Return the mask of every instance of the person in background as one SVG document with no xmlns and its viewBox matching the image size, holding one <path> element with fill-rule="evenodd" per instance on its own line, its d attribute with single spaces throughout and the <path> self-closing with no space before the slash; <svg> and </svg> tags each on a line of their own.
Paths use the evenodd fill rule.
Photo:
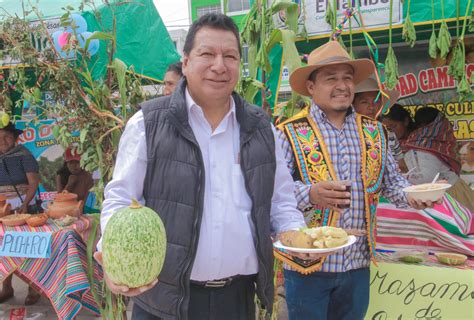
<svg viewBox="0 0 474 320">
<path fill-rule="evenodd" d="M 311 98 L 311 105 L 295 116 L 278 126 L 279 136 L 289 169 L 293 176 L 298 206 L 305 216 L 310 227 L 325 225 L 342 228 L 358 235 L 356 243 L 351 246 L 303 265 L 290 264 L 284 271 L 289 319 L 316 319 L 363 320 L 369 304 L 370 263 L 375 259 L 375 247 L 376 209 L 381 194 L 399 207 L 410 205 L 419 210 L 435 204 L 416 201 L 401 190 L 410 184 L 402 177 L 392 156 L 387 150 L 383 125 L 374 119 L 355 113 L 353 106 L 355 85 L 367 79 L 375 68 L 369 59 L 352 59 L 337 41 L 331 41 L 315 49 L 309 56 L 308 65 L 294 70 L 290 76 L 290 87 L 298 93 Z"/>
<path fill-rule="evenodd" d="M 71 147 L 66 149 L 64 157 L 64 165 L 57 173 L 56 180 L 57 192 L 67 191 L 76 194 L 78 197 L 78 201 L 86 201 L 89 191 L 93 185 L 92 175 L 88 172 L 81 168 L 80 163 L 81 157 L 76 148 Z"/>
<path fill-rule="evenodd" d="M 403 150 L 403 145 L 405 141 L 408 137 L 411 132 L 415 129 L 415 124 L 413 120 L 410 115 L 409 111 L 405 109 L 401 104 L 395 103 L 389 110 L 387 114 L 382 116 L 382 121 L 389 131 L 393 132 L 401 145 Z"/>
<path fill-rule="evenodd" d="M 22 134 L 22 130 L 16 129 L 12 122 L 0 130 L 0 194 L 6 196 L 7 200 L 18 213 L 34 213 L 28 208 L 36 204 L 34 201 L 40 179 L 38 163 L 29 150 L 22 145 L 16 145 L 17 138 Z M 4 279 L 2 291 L 0 293 L 0 304 L 15 296 L 12 284 L 12 275 Z M 25 305 L 31 305 L 36 303 L 41 296 L 30 286 L 28 290 L 28 294 L 25 300 Z"/>
<path fill-rule="evenodd" d="M 458 151 L 458 144 L 451 124 L 442 112 L 435 108 L 428 107 L 424 107 L 417 110 L 415 114 L 415 125 L 416 129 L 412 131 L 404 142 L 402 147 L 405 153 L 405 161 L 409 170 L 413 168 L 413 173 L 409 175 L 409 181 L 414 184 L 430 183 L 436 174 L 440 173 L 439 179 L 448 181 L 452 186 L 447 192 L 455 199 L 474 212 L 474 192 L 463 179 L 460 178 L 461 162 Z"/>
<path fill-rule="evenodd" d="M 373 75 L 361 83 L 356 86 L 353 106 L 356 112 L 376 120 L 377 115 L 382 107 L 388 103 L 388 109 L 396 103 L 400 95 L 399 91 L 395 90 L 386 90 L 387 97 L 380 93 L 378 82 Z M 407 172 L 406 165 L 403 159 L 403 154 L 398 140 L 394 132 L 388 130 L 388 146 L 394 158 L 398 163 L 399 167 L 402 172 Z"/>
<path fill-rule="evenodd" d="M 464 144 L 463 145 L 460 149 L 460 153 L 462 168 L 463 171 L 470 173 L 470 172 L 474 172 L 474 142 L 471 141 Z"/>
<path fill-rule="evenodd" d="M 178 83 L 181 79 L 183 77 L 182 66 L 182 62 L 177 62 L 170 65 L 169 66 L 165 74 L 164 79 L 164 95 L 166 96 L 171 95 L 174 91 Z"/>
</svg>

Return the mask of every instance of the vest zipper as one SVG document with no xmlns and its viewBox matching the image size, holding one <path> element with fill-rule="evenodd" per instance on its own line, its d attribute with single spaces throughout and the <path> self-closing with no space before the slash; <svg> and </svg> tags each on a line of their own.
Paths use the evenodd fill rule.
<svg viewBox="0 0 474 320">
<path fill-rule="evenodd" d="M 257 221 L 256 220 L 254 208 L 254 200 L 252 197 L 252 206 L 251 215 L 253 223 L 254 223 L 256 235 L 255 240 L 255 245 L 257 253 L 257 257 L 259 262 L 259 271 L 257 272 L 263 272 L 264 278 L 262 291 L 262 295 L 263 299 L 268 300 L 265 293 L 265 289 L 267 285 L 267 272 L 265 268 L 261 268 L 264 270 L 260 270 L 260 265 L 264 266 L 263 259 L 263 255 L 261 252 L 259 244 L 258 231 Z M 245 162 L 241 160 L 243 159 L 242 155 L 241 153 L 240 162 L 241 168 L 244 172 L 245 170 Z M 245 175 L 244 174 L 244 179 L 246 190 L 249 194 L 250 195 L 249 188 L 247 179 L 245 179 Z M 242 145 L 240 149 L 241 151 L 243 150 Z M 258 274 L 257 276 L 257 282 L 258 280 Z M 267 312 L 268 314 L 268 309 Z"/>
<path fill-rule="evenodd" d="M 202 168 L 199 168 L 198 174 L 200 181 L 197 192 L 199 194 L 198 203 L 199 210 L 197 219 L 195 219 L 193 226 L 193 235 L 192 240 L 191 249 L 188 255 L 186 264 L 185 271 L 181 277 L 181 287 L 184 293 L 181 297 L 178 303 L 178 319 L 182 319 L 187 318 L 187 315 L 183 315 L 183 310 L 182 306 L 184 298 L 189 294 L 189 286 L 186 286 L 185 280 L 189 279 L 190 273 L 190 268 L 194 262 L 194 258 L 197 247 L 196 243 L 199 236 L 197 227 L 200 223 L 202 216 L 202 201 L 201 192 L 203 183 L 205 183 L 204 179 L 202 176 Z M 202 166 L 203 163 L 202 156 L 200 152 L 195 152 Z"/>
</svg>

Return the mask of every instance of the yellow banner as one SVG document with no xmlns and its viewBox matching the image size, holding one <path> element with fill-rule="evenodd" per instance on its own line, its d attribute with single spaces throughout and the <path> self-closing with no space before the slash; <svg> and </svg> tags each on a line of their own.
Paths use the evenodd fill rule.
<svg viewBox="0 0 474 320">
<path fill-rule="evenodd" d="M 432 267 L 402 264 L 380 263 L 379 267 L 371 266 L 370 302 L 366 320 L 412 320 L 416 319 L 431 320 L 474 320 L 474 270 L 463 270 L 452 268 Z"/>
</svg>

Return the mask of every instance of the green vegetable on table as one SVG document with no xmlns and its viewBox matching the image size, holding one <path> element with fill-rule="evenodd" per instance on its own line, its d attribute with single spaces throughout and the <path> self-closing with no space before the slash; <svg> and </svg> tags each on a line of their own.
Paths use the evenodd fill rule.
<svg viewBox="0 0 474 320">
<path fill-rule="evenodd" d="M 415 255 L 407 255 L 399 258 L 400 261 L 407 263 L 419 263 L 423 261 L 423 258 Z"/>
</svg>

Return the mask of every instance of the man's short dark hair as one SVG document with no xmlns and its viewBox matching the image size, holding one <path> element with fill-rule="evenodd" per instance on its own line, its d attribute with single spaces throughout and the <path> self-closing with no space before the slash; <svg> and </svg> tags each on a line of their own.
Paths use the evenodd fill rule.
<svg viewBox="0 0 474 320">
<path fill-rule="evenodd" d="M 167 70 L 165 71 L 168 72 L 173 72 L 177 74 L 181 77 L 183 76 L 182 69 L 182 62 L 179 61 L 179 62 L 174 63 L 169 65 Z"/>
<path fill-rule="evenodd" d="M 308 78 L 308 80 L 312 81 L 310 82 L 315 82 L 317 74 L 319 70 L 320 69 L 315 69 L 315 70 L 311 72 Z"/>
<path fill-rule="evenodd" d="M 197 20 L 193 22 L 189 30 L 184 44 L 183 51 L 188 56 L 194 46 L 194 41 L 197 33 L 201 28 L 206 27 L 215 29 L 219 30 L 230 31 L 235 35 L 240 56 L 242 55 L 240 43 L 240 38 L 239 31 L 236 25 L 233 20 L 229 17 L 223 14 L 219 13 L 209 13 L 202 16 Z"/>
</svg>

